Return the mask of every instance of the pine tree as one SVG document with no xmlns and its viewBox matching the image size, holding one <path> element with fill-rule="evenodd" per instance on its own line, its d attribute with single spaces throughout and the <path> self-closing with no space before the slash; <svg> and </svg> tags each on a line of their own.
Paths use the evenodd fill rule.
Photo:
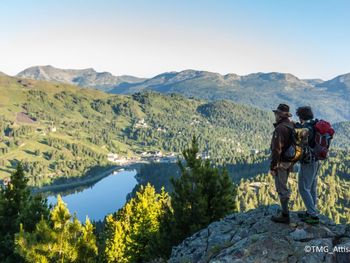
<svg viewBox="0 0 350 263">
<path fill-rule="evenodd" d="M 174 222 L 175 224 L 173 210 L 171 206 L 171 200 L 168 194 L 164 191 L 163 187 L 160 194 L 160 198 L 161 210 L 162 212 L 159 216 L 159 229 L 155 237 L 151 242 L 151 252 L 154 258 L 161 258 L 165 259 L 169 258 L 173 244 L 174 244 L 173 239 L 174 233 Z"/>
<path fill-rule="evenodd" d="M 48 213 L 48 209 L 45 201 L 39 196 L 34 197 L 30 195 L 30 192 L 27 186 L 28 180 L 25 176 L 21 163 L 18 163 L 16 171 L 11 175 L 9 184 L 0 190 L 0 262 L 22 262 L 22 260 L 14 251 L 15 244 L 14 243 L 15 234 L 19 232 L 21 224 L 31 230 L 32 230 L 41 217 L 47 217 Z"/>
<path fill-rule="evenodd" d="M 159 194 L 155 191 L 154 187 L 149 184 L 145 186 L 141 186 L 135 197 L 130 200 L 115 216 L 109 215 L 106 220 L 104 257 L 106 262 L 146 262 L 153 258 L 154 258 L 154 248 L 153 243 L 157 238 L 160 226 L 160 219 L 164 213 L 164 204 L 168 202 L 169 197 L 164 190 Z"/>
<path fill-rule="evenodd" d="M 196 136 L 193 135 L 191 147 L 183 151 L 183 155 L 186 162 L 185 166 L 179 159 L 178 164 L 181 171 L 181 177 L 176 180 L 172 180 L 174 190 L 171 196 L 171 201 L 174 212 L 175 227 L 176 231 L 173 238 L 175 244 L 181 241 L 195 232 L 205 227 L 211 222 L 215 221 L 236 210 L 235 203 L 236 189 L 229 176 L 226 168 L 220 170 L 212 165 L 209 160 L 203 161 L 199 156 L 199 149 Z"/>
<path fill-rule="evenodd" d="M 74 215 L 73 218 L 59 195 L 57 198 L 57 203 L 50 213 L 50 220 L 46 220 L 43 218 L 36 226 L 35 231 L 31 232 L 26 232 L 25 228 L 22 226 L 18 235 L 16 235 L 16 248 L 19 254 L 28 262 L 82 262 L 96 262 L 98 252 L 97 250 L 96 239 L 93 233 L 93 227 L 88 218 L 84 227 Z"/>
<path fill-rule="evenodd" d="M 77 261 L 77 262 L 81 263 L 85 263 L 96 262 L 96 257 L 98 254 L 98 249 L 96 243 L 96 238 L 94 234 L 94 227 L 90 221 L 88 217 L 85 222 L 85 225 L 83 226 L 81 231 L 81 235 L 78 242 L 78 251 L 79 257 Z"/>
</svg>

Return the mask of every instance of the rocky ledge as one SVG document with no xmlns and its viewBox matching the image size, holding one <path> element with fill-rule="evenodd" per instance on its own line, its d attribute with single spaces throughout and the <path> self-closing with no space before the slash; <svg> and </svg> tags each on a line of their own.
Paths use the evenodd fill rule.
<svg viewBox="0 0 350 263">
<path fill-rule="evenodd" d="M 318 263 L 323 262 L 350 263 L 350 225 L 346 225 L 336 224 L 325 216 L 320 216 L 320 224 L 312 226 L 300 221 L 296 212 L 291 212 L 291 221 L 290 225 L 275 223 L 270 220 L 272 214 L 278 213 L 278 205 L 272 205 L 270 206 L 262 206 L 256 209 L 243 213 L 238 213 L 228 216 L 220 221 L 211 223 L 207 228 L 200 231 L 185 240 L 178 246 L 174 247 L 170 258 L 168 262 L 172 263 L 191 262 L 204 262 L 221 263 L 225 262 L 240 263 L 247 263 L 251 262 L 258 263 L 286 262 L 287 263 Z"/>
</svg>

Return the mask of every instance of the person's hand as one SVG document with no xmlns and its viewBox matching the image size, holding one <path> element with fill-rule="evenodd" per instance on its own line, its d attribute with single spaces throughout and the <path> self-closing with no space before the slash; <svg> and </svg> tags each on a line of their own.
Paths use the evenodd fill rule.
<svg viewBox="0 0 350 263">
<path fill-rule="evenodd" d="M 274 170 L 270 170 L 269 173 L 270 174 L 273 176 L 276 176 L 277 174 L 278 173 Z"/>
</svg>

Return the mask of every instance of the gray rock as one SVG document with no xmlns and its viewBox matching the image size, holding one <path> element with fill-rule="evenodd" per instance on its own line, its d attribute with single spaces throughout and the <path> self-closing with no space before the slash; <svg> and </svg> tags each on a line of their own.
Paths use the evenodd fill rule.
<svg viewBox="0 0 350 263">
<path fill-rule="evenodd" d="M 295 231 L 294 231 L 291 233 L 290 234 L 293 239 L 294 240 L 298 241 L 307 239 L 308 235 L 308 234 L 304 229 L 296 228 Z"/>
<path fill-rule="evenodd" d="M 337 244 L 333 249 L 335 262 L 340 263 L 349 263 L 350 261 L 350 239 L 347 239 L 347 241 Z"/>
<path fill-rule="evenodd" d="M 230 215 L 220 221 L 212 223 L 207 228 L 200 231 L 191 237 L 186 239 L 178 246 L 173 248 L 171 256 L 168 262 L 174 263 L 185 262 L 205 262 L 220 263 L 229 262 L 244 263 L 248 262 L 261 263 L 283 262 L 290 263 L 298 263 L 303 262 L 308 263 L 333 262 L 350 263 L 350 227 L 343 225 L 338 225 L 322 215 L 321 224 L 312 226 L 300 221 L 295 212 L 291 212 L 291 218 L 292 222 L 288 225 L 275 223 L 270 220 L 271 216 L 278 211 L 278 206 L 262 206 L 256 209 L 243 213 L 238 213 Z M 339 251 L 332 253 L 335 246 L 339 247 Z M 349 254 L 343 251 L 349 249 Z"/>
</svg>

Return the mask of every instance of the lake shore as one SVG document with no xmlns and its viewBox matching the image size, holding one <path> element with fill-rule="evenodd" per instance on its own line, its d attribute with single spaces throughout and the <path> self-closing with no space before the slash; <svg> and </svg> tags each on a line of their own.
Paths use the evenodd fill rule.
<svg viewBox="0 0 350 263">
<path fill-rule="evenodd" d="M 78 178 L 74 178 L 68 179 L 64 182 L 60 183 L 55 183 L 48 185 L 47 185 L 40 187 L 35 187 L 31 189 L 32 193 L 38 193 L 50 191 L 57 191 L 80 186 L 87 184 L 94 183 L 102 179 L 112 173 L 117 169 L 120 167 L 116 166 L 106 169 L 106 170 L 94 175 L 84 176 Z"/>
<path fill-rule="evenodd" d="M 93 184 L 104 178 L 108 176 L 114 172 L 120 169 L 124 169 L 128 170 L 132 169 L 136 169 L 142 164 L 147 164 L 153 162 L 151 160 L 143 159 L 144 160 L 131 161 L 126 164 L 122 165 L 112 165 L 105 169 L 101 168 L 101 172 L 96 172 L 76 178 L 69 178 L 63 182 L 55 183 L 47 185 L 40 187 L 35 187 L 31 188 L 31 193 L 40 193 L 52 191 L 58 191 L 65 190 L 82 186 L 87 185 Z M 168 160 L 165 162 L 170 162 L 167 157 L 160 157 L 158 162 L 163 162 L 164 160 Z"/>
</svg>

